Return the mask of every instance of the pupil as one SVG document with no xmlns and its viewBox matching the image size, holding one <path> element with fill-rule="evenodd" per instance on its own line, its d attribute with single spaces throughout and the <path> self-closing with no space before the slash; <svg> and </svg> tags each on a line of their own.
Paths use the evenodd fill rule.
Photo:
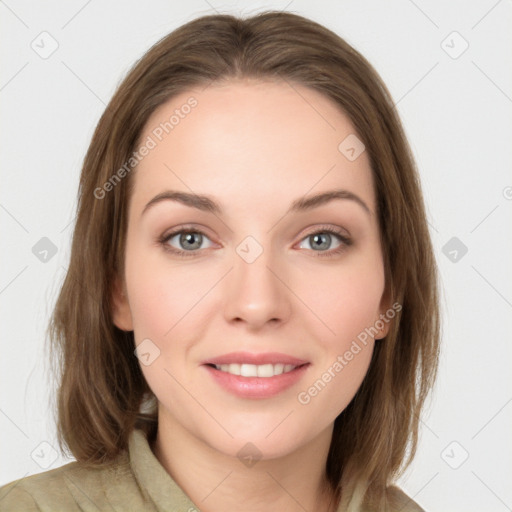
<svg viewBox="0 0 512 512">
<path fill-rule="evenodd" d="M 194 237 L 195 237 L 200 234 L 194 233 L 188 233 L 184 235 L 182 235 L 182 243 L 185 242 L 183 245 L 188 245 L 189 247 L 194 246 Z M 199 245 L 200 247 L 200 242 Z"/>
<path fill-rule="evenodd" d="M 319 248 L 327 249 L 329 244 L 328 245 L 329 238 L 330 240 L 330 235 L 326 234 L 315 234 L 314 236 L 313 234 L 314 241 L 314 245 L 316 245 L 318 249 Z M 316 241 L 320 241 L 319 245 Z M 322 242 L 322 237 L 324 240 L 324 242 Z"/>
</svg>

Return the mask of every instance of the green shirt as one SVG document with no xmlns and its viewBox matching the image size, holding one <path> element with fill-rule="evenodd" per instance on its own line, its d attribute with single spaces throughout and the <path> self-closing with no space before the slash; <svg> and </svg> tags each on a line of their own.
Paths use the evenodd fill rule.
<svg viewBox="0 0 512 512">
<path fill-rule="evenodd" d="M 124 452 L 114 464 L 93 469 L 82 467 L 75 461 L 58 468 L 16 480 L 0 488 L 0 512 L 50 512 L 64 511 L 69 512 L 88 511 L 155 511 L 196 512 L 200 510 L 170 476 L 155 457 L 143 432 L 139 430 L 134 430 L 129 440 L 128 452 Z M 403 507 L 401 512 L 423 512 L 418 506 L 397 488 L 393 488 L 393 493 Z"/>
</svg>

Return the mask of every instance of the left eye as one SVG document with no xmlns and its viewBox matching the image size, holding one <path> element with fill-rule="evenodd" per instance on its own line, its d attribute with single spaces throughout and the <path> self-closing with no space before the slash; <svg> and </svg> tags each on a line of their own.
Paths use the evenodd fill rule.
<svg viewBox="0 0 512 512">
<path fill-rule="evenodd" d="M 347 237 L 340 233 L 331 229 L 322 229 L 306 236 L 303 240 L 309 243 L 309 247 L 305 248 L 313 250 L 316 252 L 329 252 L 327 253 L 337 252 L 345 246 L 350 245 L 350 241 Z M 338 246 L 333 248 L 332 246 L 333 237 L 339 241 Z M 317 251 L 314 249 L 320 249 Z"/>
</svg>

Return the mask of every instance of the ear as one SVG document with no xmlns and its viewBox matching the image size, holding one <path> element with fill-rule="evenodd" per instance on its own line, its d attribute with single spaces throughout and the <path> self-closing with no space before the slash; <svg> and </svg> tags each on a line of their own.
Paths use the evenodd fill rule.
<svg viewBox="0 0 512 512">
<path fill-rule="evenodd" d="M 385 338 L 389 332 L 393 320 L 391 319 L 395 316 L 395 312 L 391 304 L 391 298 L 388 290 L 386 289 L 383 294 L 381 300 L 379 310 L 380 315 L 378 320 L 377 320 L 376 324 L 380 329 L 378 334 L 376 335 L 375 340 L 379 340 Z"/>
<path fill-rule="evenodd" d="M 112 315 L 114 324 L 120 329 L 126 331 L 133 331 L 133 323 L 131 311 L 128 300 L 125 286 L 120 281 L 117 276 L 114 281 L 112 296 L 113 308 Z"/>
</svg>

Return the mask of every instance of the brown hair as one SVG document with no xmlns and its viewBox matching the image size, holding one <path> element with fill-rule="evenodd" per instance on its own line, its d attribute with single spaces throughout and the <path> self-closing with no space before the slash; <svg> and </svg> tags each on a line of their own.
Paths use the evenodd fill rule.
<svg viewBox="0 0 512 512">
<path fill-rule="evenodd" d="M 233 78 L 252 78 L 285 81 L 310 87 L 334 101 L 349 117 L 365 147 L 371 163 L 376 194 L 386 279 L 386 294 L 401 306 L 386 338 L 376 343 L 368 373 L 353 400 L 337 418 L 325 470 L 329 484 L 350 510 L 358 510 L 362 503 L 383 511 L 390 503 L 386 489 L 413 458 L 417 443 L 419 415 L 436 375 L 439 347 L 439 325 L 437 273 L 417 170 L 391 97 L 385 85 L 368 61 L 339 36 L 317 23 L 297 15 L 281 12 L 266 12 L 244 19 L 228 15 L 203 16 L 182 26 L 156 43 L 133 67 L 109 103 L 96 128 L 82 168 L 70 263 L 49 327 L 53 353 L 59 362 L 58 425 L 60 449 L 68 448 L 82 464 L 107 464 L 126 448 L 129 435 L 134 428 L 142 428 L 148 433 L 155 432 L 156 412 L 143 413 L 140 409 L 147 392 L 151 394 L 134 355 L 134 334 L 117 329 L 112 320 L 113 301 L 112 292 L 116 279 L 124 275 L 124 251 L 129 201 L 133 179 L 129 173 L 100 199 L 96 193 L 131 156 L 150 115 L 164 102 L 190 88 Z"/>
</svg>

